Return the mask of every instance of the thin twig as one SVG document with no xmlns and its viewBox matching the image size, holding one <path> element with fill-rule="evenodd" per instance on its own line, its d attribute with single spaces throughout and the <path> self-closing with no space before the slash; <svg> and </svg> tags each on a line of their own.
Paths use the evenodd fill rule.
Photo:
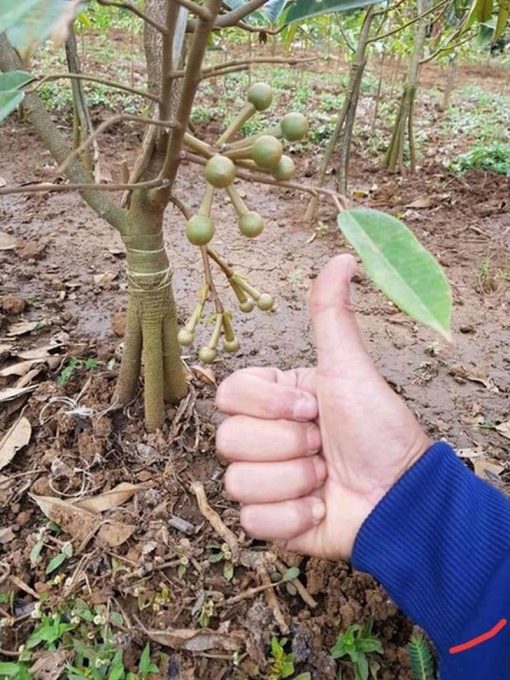
<svg viewBox="0 0 510 680">
<path fill-rule="evenodd" d="M 259 569 L 259 576 L 262 582 L 262 584 L 267 586 L 267 590 L 265 592 L 265 596 L 267 603 L 271 609 L 275 620 L 282 634 L 287 635 L 289 631 L 288 625 L 282 612 L 277 598 L 274 589 L 269 587 L 272 583 L 270 576 L 264 568 Z"/>
<path fill-rule="evenodd" d="M 117 191 L 139 189 L 144 188 L 148 189 L 168 186 L 168 182 L 163 179 L 155 179 L 153 180 L 130 184 L 104 184 L 88 183 L 80 184 L 60 184 L 42 183 L 35 185 L 24 185 L 8 186 L 0 188 L 0 196 L 7 195 L 29 193 L 59 192 L 78 191 L 92 190 L 105 191 Z"/>
<path fill-rule="evenodd" d="M 149 92 L 142 91 L 116 82 L 108 79 L 82 74 L 68 73 L 56 74 L 49 74 L 40 78 L 39 80 L 36 78 L 32 81 L 37 83 L 32 91 L 36 92 L 43 84 L 61 79 L 73 79 L 94 82 L 113 88 L 128 92 L 137 96 L 143 97 L 159 103 L 159 98 Z"/>
<path fill-rule="evenodd" d="M 232 557 L 233 563 L 237 563 L 239 556 L 240 549 L 238 540 L 234 533 L 226 526 L 218 513 L 209 505 L 204 488 L 201 482 L 196 481 L 191 483 L 191 489 L 195 495 L 200 512 L 213 528 L 222 538 L 229 547 Z"/>
<path fill-rule="evenodd" d="M 224 308 L 215 286 L 211 270 L 206 246 L 202 246 L 200 249 L 203 263 L 205 282 L 209 289 L 217 314 L 224 315 Z"/>
<path fill-rule="evenodd" d="M 210 247 L 207 247 L 207 253 L 210 258 L 217 264 L 226 276 L 229 280 L 234 274 L 234 272 L 225 261 L 221 258 L 217 252 Z"/>
<path fill-rule="evenodd" d="M 153 19 L 151 17 L 135 6 L 128 2 L 116 2 L 113 0 L 97 0 L 98 4 L 102 6 L 109 6 L 114 7 L 120 9 L 125 9 L 131 12 L 137 16 L 157 30 L 163 34 L 167 33 L 166 32 L 166 28 Z"/>
<path fill-rule="evenodd" d="M 206 67 L 201 70 L 201 78 L 212 77 L 222 74 L 220 72 L 228 68 L 235 67 L 247 67 L 256 64 L 276 64 L 280 63 L 292 66 L 307 62 L 316 61 L 318 57 L 303 58 L 269 57 L 253 57 L 255 58 L 234 60 Z M 171 78 L 182 78 L 185 74 L 185 70 L 181 69 L 171 73 Z"/>
<path fill-rule="evenodd" d="M 58 170 L 58 174 L 62 174 L 76 158 L 78 158 L 89 145 L 108 128 L 117 123 L 127 121 L 138 122 L 147 125 L 154 125 L 166 128 L 174 128 L 179 127 L 179 124 L 173 121 L 163 121 L 130 114 L 116 114 L 99 125 L 96 129 L 78 148 L 73 151 L 61 165 Z"/>
<path fill-rule="evenodd" d="M 269 0 L 250 0 L 239 7 L 220 16 L 216 20 L 215 25 L 214 23 L 215 28 L 222 28 L 234 26 L 244 18 L 264 5 Z"/>
<path fill-rule="evenodd" d="M 443 7 L 446 4 L 450 2 L 450 0 L 444 0 L 433 7 L 419 15 L 411 20 L 400 26 L 382 35 L 377 35 L 367 41 L 368 44 L 379 41 L 384 40 L 389 37 L 403 30 L 413 24 L 419 21 L 425 17 L 433 13 L 438 9 Z"/>
<path fill-rule="evenodd" d="M 420 61 L 420 65 L 426 64 L 436 58 L 440 53 L 450 49 L 455 50 L 463 44 L 473 39 L 475 34 L 471 32 L 467 37 L 460 41 L 454 44 L 449 43 L 439 48 L 430 55 Z"/>
</svg>

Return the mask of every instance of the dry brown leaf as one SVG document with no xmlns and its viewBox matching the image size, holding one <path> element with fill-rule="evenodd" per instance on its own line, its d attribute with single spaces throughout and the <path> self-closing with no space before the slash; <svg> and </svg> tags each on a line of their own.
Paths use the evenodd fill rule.
<svg viewBox="0 0 510 680">
<path fill-rule="evenodd" d="M 10 354 L 11 351 L 13 346 L 12 344 L 0 344 L 0 357 Z"/>
<path fill-rule="evenodd" d="M 234 651 L 240 647 L 243 643 L 244 637 L 241 632 L 232 632 L 228 634 L 217 631 L 205 629 L 176 629 L 172 630 L 145 630 L 148 637 L 157 643 L 175 650 L 184 650 L 194 652 L 201 652 L 213 649 L 219 649 L 227 651 Z"/>
<path fill-rule="evenodd" d="M 17 244 L 16 239 L 4 232 L 0 232 L 0 251 L 12 250 L 16 248 Z"/>
<path fill-rule="evenodd" d="M 27 334 L 37 329 L 37 328 L 41 328 L 48 324 L 43 320 L 39 321 L 24 321 L 15 324 L 10 327 L 7 332 L 7 337 L 15 337 Z"/>
<path fill-rule="evenodd" d="M 16 376 L 20 377 L 26 374 L 29 370 L 37 361 L 35 360 L 28 360 L 12 364 L 0 370 L 0 377 Z"/>
<path fill-rule="evenodd" d="M 483 479 L 490 482 L 494 482 L 505 469 L 498 461 L 492 458 L 485 457 L 481 457 L 473 460 L 473 465 L 475 474 Z"/>
<path fill-rule="evenodd" d="M 405 205 L 405 208 L 420 209 L 424 209 L 432 207 L 434 202 L 431 196 L 424 195 L 419 197 L 415 200 L 409 204 Z"/>
<path fill-rule="evenodd" d="M 50 357 L 58 356 L 62 349 L 63 345 L 59 344 L 60 345 L 48 345 L 41 347 L 16 352 L 16 356 L 21 359 L 26 360 L 44 360 Z"/>
<path fill-rule="evenodd" d="M 19 387 L 7 388 L 0 390 L 0 403 L 8 401 L 15 399 L 36 389 L 36 386 L 31 386 L 29 387 Z"/>
<path fill-rule="evenodd" d="M 117 547 L 127 540 L 136 530 L 135 526 L 127 525 L 116 521 L 102 520 L 101 516 L 80 508 L 70 503 L 54 497 L 42 496 L 31 494 L 32 498 L 37 504 L 45 515 L 73 538 L 82 548 L 91 537 L 97 534 L 97 538 L 105 542 L 112 547 Z"/>
<path fill-rule="evenodd" d="M 216 384 L 216 380 L 215 373 L 213 369 L 209 367 L 204 367 L 197 365 L 193 365 L 192 370 L 197 376 L 203 382 L 207 384 Z"/>
<path fill-rule="evenodd" d="M 138 491 L 143 487 L 126 482 L 120 484 L 111 490 L 96 496 L 82 499 L 74 503 L 75 506 L 94 513 L 100 513 L 119 506 L 128 500 Z"/>
<path fill-rule="evenodd" d="M 32 430 L 29 420 L 25 417 L 21 417 L 7 432 L 0 441 L 0 469 L 2 469 L 10 463 L 18 451 L 29 443 Z"/>
<path fill-rule="evenodd" d="M 7 186 L 7 183 L 4 177 L 0 176 L 0 187 L 4 187 Z"/>
<path fill-rule="evenodd" d="M 73 654 L 72 651 L 62 648 L 42 654 L 29 669 L 30 674 L 37 680 L 58 680 L 62 675 L 65 669 L 66 664 L 70 661 Z"/>
<path fill-rule="evenodd" d="M 13 540 L 15 538 L 15 534 L 12 528 L 13 527 L 3 527 L 5 528 L 0 528 L 0 544 L 6 544 Z"/>
<path fill-rule="evenodd" d="M 495 429 L 499 433 L 504 437 L 508 439 L 510 439 L 510 420 L 504 422 L 497 425 Z"/>
<path fill-rule="evenodd" d="M 109 272 L 105 272 L 105 273 L 94 275 L 93 280 L 95 285 L 103 287 L 108 285 L 117 277 L 117 273 Z"/>
</svg>

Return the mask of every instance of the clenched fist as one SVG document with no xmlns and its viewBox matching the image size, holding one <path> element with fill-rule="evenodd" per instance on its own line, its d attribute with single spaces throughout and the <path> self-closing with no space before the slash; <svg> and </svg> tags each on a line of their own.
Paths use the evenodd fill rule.
<svg viewBox="0 0 510 680">
<path fill-rule="evenodd" d="M 250 368 L 235 372 L 220 385 L 217 395 L 217 407 L 230 416 L 220 426 L 217 433 L 217 450 L 229 463 L 225 478 L 226 490 L 230 496 L 241 503 L 241 523 L 251 536 L 283 544 L 286 549 L 328 559 L 349 559 L 360 526 L 384 495 L 401 476 L 429 448 L 430 442 L 412 413 L 387 384 L 374 365 L 364 346 L 349 299 L 350 280 L 355 268 L 355 259 L 349 255 L 340 255 L 330 261 L 314 283 L 310 298 L 310 309 L 317 351 L 317 367 L 282 372 L 275 368 Z"/>
</svg>

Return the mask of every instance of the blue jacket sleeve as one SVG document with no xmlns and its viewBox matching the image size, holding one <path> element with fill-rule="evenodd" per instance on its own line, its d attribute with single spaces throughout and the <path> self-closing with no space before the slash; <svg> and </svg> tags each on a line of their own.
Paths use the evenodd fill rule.
<svg viewBox="0 0 510 680">
<path fill-rule="evenodd" d="M 510 680 L 510 501 L 495 488 L 475 476 L 457 457 L 449 445 L 441 442 L 433 445 L 423 457 L 404 475 L 379 503 L 360 529 L 354 547 L 352 561 L 356 568 L 371 574 L 381 583 L 395 603 L 429 635 L 439 654 L 441 680 Z"/>
</svg>

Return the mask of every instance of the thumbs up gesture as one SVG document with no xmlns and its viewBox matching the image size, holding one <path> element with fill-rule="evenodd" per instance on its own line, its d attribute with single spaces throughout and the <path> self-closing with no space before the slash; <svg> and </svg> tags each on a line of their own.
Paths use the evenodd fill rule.
<svg viewBox="0 0 510 680">
<path fill-rule="evenodd" d="M 310 309 L 317 351 L 317 367 L 283 371 L 273 368 L 250 368 L 235 372 L 220 384 L 217 395 L 217 407 L 230 416 L 220 426 L 217 433 L 217 450 L 229 463 L 225 478 L 225 487 L 230 496 L 241 503 L 241 524 L 251 536 L 282 544 L 286 549 L 327 559 L 349 559 L 356 536 L 364 521 L 383 496 L 426 450 L 431 443 L 413 414 L 382 378 L 366 351 L 350 301 L 350 280 L 357 264 L 351 255 L 341 255 L 332 259 L 320 273 L 311 290 Z"/>
</svg>

